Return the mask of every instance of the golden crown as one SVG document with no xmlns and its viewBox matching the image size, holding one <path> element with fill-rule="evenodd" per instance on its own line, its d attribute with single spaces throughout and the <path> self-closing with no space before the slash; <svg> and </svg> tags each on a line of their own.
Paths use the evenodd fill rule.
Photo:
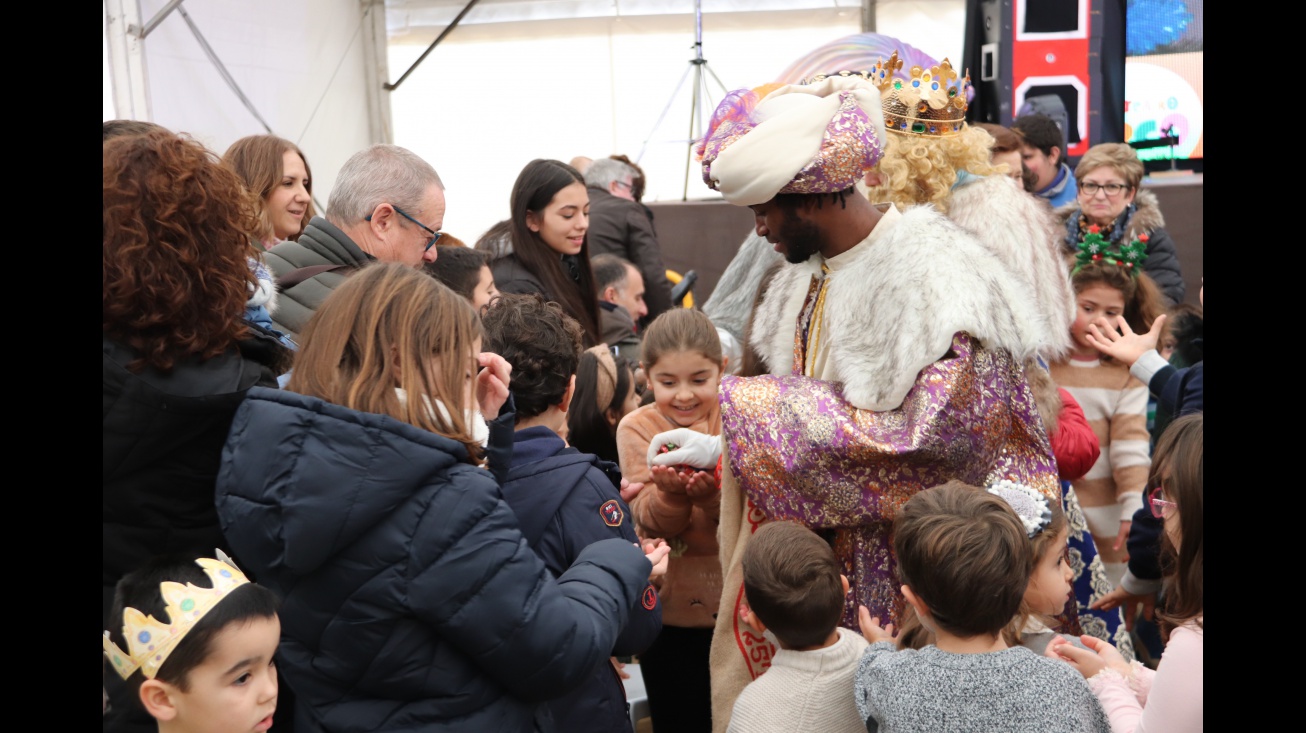
<svg viewBox="0 0 1306 733">
<path fill-rule="evenodd" d="M 234 589 L 251 581 L 219 551 L 220 560 L 199 557 L 195 562 L 202 567 L 212 582 L 212 588 L 204 588 L 188 583 L 184 585 L 170 581 L 160 583 L 160 590 L 166 605 L 164 609 L 172 623 L 165 624 L 128 606 L 123 612 L 123 634 L 131 653 L 126 653 L 110 640 L 108 631 L 104 632 L 103 643 L 104 653 L 122 678 L 127 679 L 136 669 L 140 668 L 146 678 L 153 679 L 164 662 L 193 626 Z"/>
<path fill-rule="evenodd" d="M 899 133 L 933 136 L 948 136 L 958 134 L 966 127 L 965 114 L 968 107 L 967 98 L 971 84 L 968 72 L 960 78 L 947 59 L 927 69 L 913 65 L 906 80 L 893 75 L 903 66 L 895 51 L 888 61 L 876 64 L 870 73 L 880 86 L 886 129 Z"/>
</svg>

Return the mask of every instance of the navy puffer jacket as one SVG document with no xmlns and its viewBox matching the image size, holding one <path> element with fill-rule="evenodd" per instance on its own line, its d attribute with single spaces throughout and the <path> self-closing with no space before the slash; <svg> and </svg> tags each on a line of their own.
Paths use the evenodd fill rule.
<svg viewBox="0 0 1306 733">
<path fill-rule="evenodd" d="M 650 564 L 631 543 L 616 538 L 590 545 L 556 581 L 523 538 L 516 519 L 487 470 L 467 464 L 463 445 L 383 415 L 362 413 L 295 393 L 253 388 L 238 411 L 224 452 L 217 484 L 217 509 L 225 537 L 247 569 L 282 597 L 282 638 L 277 660 L 298 698 L 300 716 L 326 731 L 526 731 L 551 729 L 552 721 L 543 702 L 581 684 L 610 651 L 646 585 Z"/>
</svg>

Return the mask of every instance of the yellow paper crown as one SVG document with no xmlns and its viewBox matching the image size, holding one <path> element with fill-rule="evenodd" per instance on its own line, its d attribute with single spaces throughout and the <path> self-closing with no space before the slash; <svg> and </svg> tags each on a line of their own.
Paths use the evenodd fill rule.
<svg viewBox="0 0 1306 733">
<path fill-rule="evenodd" d="M 220 552 L 221 560 L 200 557 L 195 562 L 202 567 L 211 580 L 213 588 L 203 588 L 190 583 L 184 585 L 171 581 L 161 582 L 160 589 L 171 624 L 165 624 L 130 607 L 123 610 L 123 635 L 127 642 L 130 654 L 124 652 L 110 640 L 109 631 L 104 632 L 103 643 L 104 653 L 124 680 L 139 668 L 147 679 L 153 679 L 164 662 L 193 626 L 234 589 L 251 581 Z"/>
<path fill-rule="evenodd" d="M 971 85 L 968 72 L 960 78 L 947 59 L 927 69 L 914 65 L 910 70 L 908 79 L 895 78 L 894 73 L 903 66 L 895 51 L 888 61 L 877 65 L 873 72 L 880 85 L 886 129 L 897 133 L 933 136 L 948 136 L 960 133 L 966 127 L 967 95 Z"/>
</svg>

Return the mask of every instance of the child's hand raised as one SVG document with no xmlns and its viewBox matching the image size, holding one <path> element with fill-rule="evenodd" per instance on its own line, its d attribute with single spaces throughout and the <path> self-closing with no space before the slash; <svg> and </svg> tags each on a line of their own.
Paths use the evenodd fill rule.
<svg viewBox="0 0 1306 733">
<path fill-rule="evenodd" d="M 1101 316 L 1090 323 L 1085 338 L 1099 351 L 1131 367 L 1147 351 L 1156 349 L 1161 331 L 1168 316 L 1162 314 L 1155 319 L 1150 330 L 1144 334 L 1135 334 L 1123 317 L 1116 317 L 1114 323 Z"/>
<path fill-rule="evenodd" d="M 508 400 L 511 369 L 511 365 L 502 357 L 491 352 L 481 352 L 477 357 L 477 362 L 481 368 L 476 377 L 475 397 L 482 415 L 488 420 L 493 420 L 498 417 L 501 407 Z"/>
<path fill-rule="evenodd" d="M 662 539 L 644 539 L 640 546 L 646 557 L 653 566 L 649 576 L 650 582 L 663 576 L 666 572 L 669 560 L 670 546 Z"/>
<path fill-rule="evenodd" d="M 893 623 L 888 624 L 886 628 L 880 626 L 878 617 L 871 617 L 868 609 L 864 605 L 859 605 L 859 623 L 862 635 L 868 642 L 873 644 L 880 641 L 896 641 L 896 633 Z"/>
</svg>

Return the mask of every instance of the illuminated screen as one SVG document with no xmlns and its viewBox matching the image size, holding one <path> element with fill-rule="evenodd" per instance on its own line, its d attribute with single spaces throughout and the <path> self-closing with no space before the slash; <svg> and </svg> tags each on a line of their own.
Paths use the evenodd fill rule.
<svg viewBox="0 0 1306 733">
<path fill-rule="evenodd" d="M 1130 143 L 1161 138 L 1172 127 L 1180 142 L 1173 149 L 1174 159 L 1202 158 L 1203 115 L 1202 76 L 1203 67 L 1202 0 L 1130 0 L 1127 7 L 1126 26 L 1125 109 L 1125 139 Z M 1137 150 L 1139 157 L 1144 160 L 1168 159 L 1172 152 L 1168 146 Z"/>
</svg>

